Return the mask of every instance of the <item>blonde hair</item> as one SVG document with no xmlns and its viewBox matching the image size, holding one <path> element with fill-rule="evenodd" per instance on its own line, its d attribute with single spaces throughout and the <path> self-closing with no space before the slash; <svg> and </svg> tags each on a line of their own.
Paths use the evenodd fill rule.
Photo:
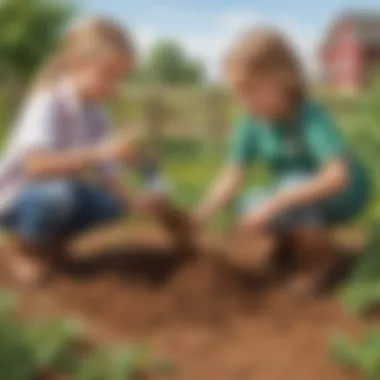
<svg viewBox="0 0 380 380">
<path fill-rule="evenodd" d="M 73 62 L 77 59 L 84 56 L 106 51 L 113 51 L 124 54 L 132 58 L 134 54 L 134 47 L 129 33 L 114 21 L 110 19 L 101 18 L 93 18 L 82 21 L 73 26 L 66 34 L 57 51 L 50 57 L 37 75 L 35 81 L 32 86 L 32 91 L 43 89 L 52 85 L 69 70 Z"/>
<path fill-rule="evenodd" d="M 302 67 L 298 57 L 291 44 L 281 32 L 273 28 L 267 27 L 259 27 L 248 31 L 241 35 L 228 51 L 226 58 L 226 65 L 237 65 L 242 69 L 246 79 L 248 81 L 258 77 L 269 77 L 276 80 L 284 94 L 287 98 L 293 108 L 298 107 L 303 100 L 306 94 L 306 82 Z"/>
</svg>

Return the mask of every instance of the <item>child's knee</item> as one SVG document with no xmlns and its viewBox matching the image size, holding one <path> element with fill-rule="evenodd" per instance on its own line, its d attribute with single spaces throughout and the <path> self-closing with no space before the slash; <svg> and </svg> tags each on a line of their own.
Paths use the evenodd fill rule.
<svg viewBox="0 0 380 380">
<path fill-rule="evenodd" d="M 38 209 L 44 214 L 48 215 L 52 218 L 61 220 L 61 219 L 65 218 L 72 213 L 75 203 L 74 187 L 70 181 L 62 180 L 55 180 L 36 184 L 35 184 L 26 189 L 21 198 L 19 204 L 20 209 Z"/>
<path fill-rule="evenodd" d="M 74 192 L 73 188 L 69 182 L 61 181 L 51 181 L 47 182 L 35 184 L 26 188 L 16 205 L 16 219 L 13 227 L 20 236 L 28 242 L 35 244 L 39 244 L 54 238 L 65 225 L 71 216 L 74 210 Z"/>
</svg>

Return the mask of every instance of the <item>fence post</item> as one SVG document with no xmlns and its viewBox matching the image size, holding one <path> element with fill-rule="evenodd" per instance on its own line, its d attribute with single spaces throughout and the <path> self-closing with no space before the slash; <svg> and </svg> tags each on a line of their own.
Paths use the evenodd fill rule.
<svg viewBox="0 0 380 380">
<path fill-rule="evenodd" d="M 225 136 L 225 129 L 227 122 L 227 108 L 226 99 L 222 89 L 212 88 L 206 95 L 205 109 L 206 115 L 206 122 L 204 138 L 204 149 L 210 153 L 215 154 L 220 152 Z"/>
<path fill-rule="evenodd" d="M 148 93 L 144 101 L 144 106 L 145 126 L 147 133 L 147 141 L 146 162 L 151 169 L 155 168 L 156 171 L 159 171 L 161 167 L 162 157 L 162 153 L 163 135 L 166 117 L 165 105 L 162 98 L 162 90 L 158 88 Z"/>
</svg>

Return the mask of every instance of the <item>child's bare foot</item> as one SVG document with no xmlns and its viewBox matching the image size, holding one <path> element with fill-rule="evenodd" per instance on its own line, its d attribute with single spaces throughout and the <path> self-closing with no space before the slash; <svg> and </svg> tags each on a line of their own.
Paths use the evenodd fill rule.
<svg viewBox="0 0 380 380">
<path fill-rule="evenodd" d="M 9 242 L 7 252 L 7 260 L 10 271 L 12 275 L 20 284 L 30 286 L 38 286 L 44 283 L 48 276 L 49 272 L 48 265 L 43 261 L 42 252 L 38 252 L 36 248 L 28 247 L 20 242 L 17 238 L 12 238 Z"/>
<path fill-rule="evenodd" d="M 43 263 L 31 258 L 26 257 L 17 253 L 9 253 L 14 256 L 10 260 L 10 265 L 12 273 L 16 280 L 23 285 L 32 286 L 39 286 L 44 282 L 47 277 L 48 273 L 48 269 Z"/>
</svg>

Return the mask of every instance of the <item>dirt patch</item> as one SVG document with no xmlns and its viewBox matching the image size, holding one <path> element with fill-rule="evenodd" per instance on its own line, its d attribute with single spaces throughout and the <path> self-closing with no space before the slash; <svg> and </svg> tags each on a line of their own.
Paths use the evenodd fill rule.
<svg viewBox="0 0 380 380">
<path fill-rule="evenodd" d="M 80 317 L 87 323 L 97 340 L 121 341 L 126 340 L 149 341 L 155 351 L 172 359 L 178 370 L 170 377 L 176 380 L 213 379 L 224 380 L 321 380 L 347 380 L 356 379 L 353 375 L 343 372 L 330 361 L 328 353 L 329 333 L 335 330 L 342 330 L 355 334 L 362 329 L 361 323 L 344 314 L 337 300 L 332 297 L 308 302 L 297 300 L 285 291 L 283 282 L 268 284 L 252 276 L 227 267 L 210 255 L 182 258 L 178 255 L 148 246 L 130 246 L 121 252 L 106 255 L 66 264 L 62 271 L 47 288 L 36 291 L 23 290 L 26 308 L 45 312 L 56 312 Z M 4 272 L 3 284 L 14 285 Z"/>
</svg>

